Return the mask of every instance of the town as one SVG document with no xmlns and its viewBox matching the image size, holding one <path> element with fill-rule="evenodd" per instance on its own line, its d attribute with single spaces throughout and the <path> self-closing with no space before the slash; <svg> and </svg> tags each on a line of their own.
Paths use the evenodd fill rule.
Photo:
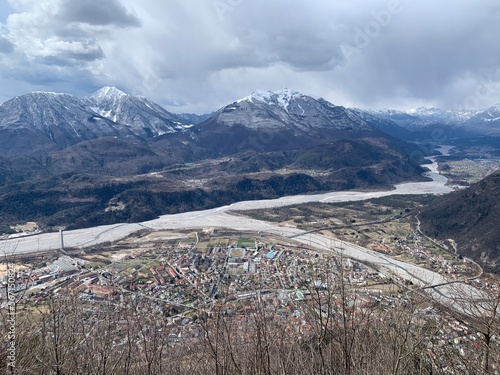
<svg viewBox="0 0 500 375">
<path fill-rule="evenodd" d="M 394 275 L 379 272 L 375 266 L 342 257 L 340 248 L 335 252 L 318 251 L 310 247 L 299 245 L 288 239 L 266 234 L 223 231 L 211 228 L 201 232 L 172 233 L 167 231 L 140 233 L 125 240 L 86 251 L 69 249 L 47 261 L 34 260 L 29 267 L 11 264 L 16 274 L 15 292 L 20 297 L 18 304 L 28 311 L 38 309 L 55 296 L 69 296 L 76 299 L 91 312 L 98 314 L 101 308 L 111 303 L 122 305 L 140 301 L 142 314 L 154 314 L 164 319 L 171 345 L 185 343 L 200 337 L 200 321 L 214 316 L 222 311 L 225 316 L 235 317 L 243 325 L 260 308 L 268 315 L 282 319 L 303 337 L 315 333 L 310 318 L 311 308 L 325 315 L 347 306 L 351 315 L 376 314 L 382 319 L 387 314 L 411 303 L 412 285 Z M 463 353 L 469 353 L 481 338 L 477 331 L 450 317 L 443 319 L 443 314 L 429 300 L 415 305 L 415 314 L 420 318 L 415 322 L 447 322 L 440 327 L 442 331 L 433 348 L 436 354 L 450 345 Z M 394 243 L 417 261 L 424 257 L 431 260 L 431 265 L 440 272 L 457 278 L 465 271 L 462 267 L 432 254 L 422 246 L 422 240 L 416 233 L 403 239 L 395 239 Z M 396 246 L 381 244 L 373 249 L 383 252 L 393 251 Z M 497 288 L 492 284 L 474 277 L 474 283 L 483 287 Z M 322 296 L 329 295 L 335 296 L 332 304 L 326 306 Z"/>
</svg>

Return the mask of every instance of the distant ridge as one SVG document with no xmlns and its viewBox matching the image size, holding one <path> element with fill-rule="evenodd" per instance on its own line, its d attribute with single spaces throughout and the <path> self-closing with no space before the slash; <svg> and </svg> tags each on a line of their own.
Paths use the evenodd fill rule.
<svg viewBox="0 0 500 375">
<path fill-rule="evenodd" d="M 482 112 L 478 113 L 469 119 L 464 123 L 464 126 L 470 129 L 480 129 L 482 132 L 493 135 L 497 135 L 500 134 L 500 104 L 498 104 L 493 106 Z"/>
</svg>

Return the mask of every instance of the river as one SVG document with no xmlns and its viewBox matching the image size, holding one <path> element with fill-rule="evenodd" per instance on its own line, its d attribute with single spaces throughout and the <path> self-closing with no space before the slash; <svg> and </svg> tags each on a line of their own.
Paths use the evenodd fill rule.
<svg viewBox="0 0 500 375">
<path fill-rule="evenodd" d="M 453 189 L 446 185 L 447 178 L 439 174 L 437 162 L 431 157 L 432 163 L 424 165 L 430 170 L 424 174 L 433 180 L 426 182 L 396 184 L 393 190 L 368 192 L 352 191 L 339 191 L 321 194 L 288 196 L 277 199 L 249 201 L 244 201 L 213 209 L 161 216 L 156 219 L 140 223 L 125 223 L 74 230 L 64 232 L 64 247 L 77 247 L 82 248 L 119 240 L 141 229 L 161 230 L 176 229 L 226 228 L 241 231 L 258 231 L 286 237 L 294 237 L 289 241 L 295 241 L 321 250 L 341 253 L 345 256 L 364 262 L 369 262 L 376 266 L 380 272 L 389 276 L 394 274 L 419 286 L 439 285 L 447 281 L 443 276 L 430 270 L 394 259 L 389 256 L 349 243 L 327 237 L 318 233 L 308 233 L 297 228 L 282 226 L 273 223 L 256 220 L 242 215 L 234 215 L 230 211 L 242 211 L 251 209 L 268 208 L 311 202 L 337 202 L 356 201 L 398 194 L 447 194 Z M 54 251 L 60 248 L 60 233 L 44 233 L 38 235 L 1 241 L 0 247 L 5 255 L 34 253 L 44 251 Z M 449 305 L 455 304 L 464 295 L 478 295 L 478 291 L 462 283 L 458 291 L 447 285 L 432 289 L 431 293 Z M 449 148 L 442 150 L 447 152 Z"/>
<path fill-rule="evenodd" d="M 270 208 L 312 202 L 337 202 L 356 201 L 398 194 L 445 194 L 453 191 L 450 187 L 445 185 L 447 181 L 445 177 L 439 174 L 437 162 L 431 157 L 432 164 L 423 165 L 431 170 L 424 174 L 433 180 L 426 182 L 414 182 L 397 184 L 393 190 L 379 191 L 337 191 L 319 194 L 288 196 L 276 199 L 244 201 L 213 209 L 161 216 L 156 219 L 140 223 L 126 223 L 109 225 L 66 231 L 64 233 L 64 246 L 81 248 L 121 239 L 132 233 L 145 228 L 149 228 L 154 230 L 214 227 L 224 227 L 236 230 L 254 230 L 278 232 L 284 233 L 290 229 L 238 215 L 231 215 L 229 211 L 241 211 L 255 209 Z M 60 248 L 60 238 L 59 233 L 43 233 L 37 235 L 0 241 L 0 249 L 5 255 L 14 254 L 33 253 L 45 251 L 56 250 Z"/>
</svg>

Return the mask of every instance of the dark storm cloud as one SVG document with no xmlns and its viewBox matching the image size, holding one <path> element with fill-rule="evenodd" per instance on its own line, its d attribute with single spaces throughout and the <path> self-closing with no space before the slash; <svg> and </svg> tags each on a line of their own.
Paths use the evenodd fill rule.
<svg viewBox="0 0 500 375">
<path fill-rule="evenodd" d="M 93 48 L 89 50 L 83 52 L 73 51 L 66 51 L 65 55 L 64 55 L 66 58 L 84 61 L 91 61 L 98 60 L 104 58 L 104 53 L 102 49 L 99 45 L 97 48 Z"/>
<path fill-rule="evenodd" d="M 449 87 L 457 81 L 467 76 L 475 76 L 478 80 L 496 71 L 500 65 L 500 50 L 497 36 L 500 32 L 498 5 L 491 2 L 485 1 L 491 7 L 477 7 L 472 4 L 448 9 L 433 10 L 413 4 L 402 12 L 399 19 L 394 19 L 392 24 L 387 26 L 387 32 L 369 40 L 366 47 L 353 57 L 352 64 L 346 68 L 353 73 L 344 78 L 346 87 L 361 100 L 372 103 L 383 98 L 395 97 L 404 93 L 413 97 L 439 101 L 444 104 L 447 100 Z"/>
<path fill-rule="evenodd" d="M 60 10 L 60 15 L 62 19 L 71 22 L 76 22 L 85 23 L 91 25 L 108 26 L 112 25 L 120 27 L 136 27 L 142 25 L 138 17 L 132 14 L 117 0 L 80 0 L 76 1 L 72 0 L 65 0 L 62 4 Z"/>
<path fill-rule="evenodd" d="M 32 90 L 38 90 L 49 91 L 48 89 L 43 90 L 43 87 L 58 87 L 64 84 L 66 87 L 70 87 L 70 83 L 75 84 L 75 83 L 79 86 L 84 85 L 88 85 L 90 82 L 88 75 L 63 66 L 55 69 L 49 64 L 39 64 L 35 65 L 28 62 L 21 62 L 13 69 L 6 69 L 2 71 L 1 77 L 9 80 L 10 81 L 17 81 L 29 84 L 35 88 Z M 67 92 L 73 93 L 73 89 Z M 26 92 L 21 92 L 18 94 L 23 94 Z M 52 89 L 51 91 L 56 91 L 58 90 Z"/>
<path fill-rule="evenodd" d="M 240 67 L 247 66 L 262 66 L 262 64 L 269 66 L 279 63 L 284 64 L 297 71 L 323 71 L 331 69 L 344 60 L 344 58 L 337 43 L 332 43 L 332 40 L 322 35 L 306 35 L 301 32 L 286 30 L 277 34 L 273 34 L 267 33 L 262 30 L 255 30 L 254 32 L 261 35 L 257 37 L 253 35 L 244 35 L 238 36 L 242 52 L 246 52 L 242 61 L 246 62 L 239 65 Z"/>
</svg>

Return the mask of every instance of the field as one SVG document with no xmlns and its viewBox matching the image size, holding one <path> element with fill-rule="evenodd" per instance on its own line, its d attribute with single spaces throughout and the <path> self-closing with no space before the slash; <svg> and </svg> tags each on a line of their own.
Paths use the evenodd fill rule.
<svg viewBox="0 0 500 375">
<path fill-rule="evenodd" d="M 472 184 L 482 179 L 500 168 L 500 161 L 497 159 L 484 159 L 476 160 L 464 159 L 466 160 L 451 161 L 444 163 L 441 169 L 442 174 L 449 178 L 452 184 L 464 185 L 468 184 Z"/>
<path fill-rule="evenodd" d="M 240 238 L 238 241 L 237 246 L 240 247 L 251 248 L 255 247 L 255 240 L 246 238 Z"/>
<path fill-rule="evenodd" d="M 288 224 L 304 230 L 338 229 L 349 228 L 384 221 L 390 221 L 404 217 L 416 212 L 425 204 L 433 200 L 433 196 L 388 196 L 364 201 L 329 203 L 312 203 L 304 204 L 260 210 L 254 210 L 244 211 L 243 213 L 255 219 Z"/>
<path fill-rule="evenodd" d="M 498 148 L 485 145 L 466 146 L 456 147 L 450 151 L 450 155 L 446 156 L 440 156 L 436 159 L 440 162 L 440 172 L 450 180 L 449 183 L 453 185 L 466 186 L 474 183 L 482 179 L 500 168 L 500 154 Z"/>
</svg>

